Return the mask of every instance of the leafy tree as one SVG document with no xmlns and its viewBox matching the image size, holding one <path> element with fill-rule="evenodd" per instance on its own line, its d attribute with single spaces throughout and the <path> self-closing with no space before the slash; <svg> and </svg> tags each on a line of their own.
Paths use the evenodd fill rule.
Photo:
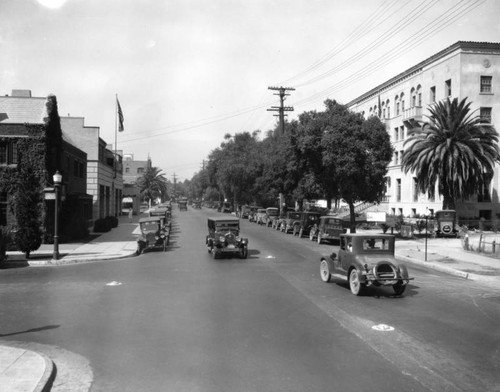
<svg viewBox="0 0 500 392">
<path fill-rule="evenodd" d="M 325 128 L 321 141 L 322 147 L 322 163 L 335 180 L 330 183 L 335 189 L 330 190 L 330 194 L 337 194 L 349 204 L 350 213 L 351 232 L 356 232 L 354 205 L 358 202 L 379 202 L 385 191 L 385 177 L 387 173 L 387 167 L 392 157 L 393 149 L 385 126 L 378 117 L 373 116 L 364 121 L 362 115 L 348 110 L 346 106 L 340 104 L 335 101 L 329 100 L 325 102 L 327 106 Z"/>
<path fill-rule="evenodd" d="M 430 115 L 421 128 L 414 129 L 412 135 L 405 143 L 406 149 L 402 159 L 404 173 L 415 172 L 418 190 L 432 198 L 435 196 L 436 182 L 438 186 L 438 193 L 443 197 L 443 209 L 455 209 L 456 200 L 465 200 L 484 188 L 492 179 L 495 163 L 500 162 L 500 154 L 498 144 L 498 134 L 492 125 L 482 122 L 480 116 L 475 116 L 470 110 L 471 102 L 467 103 L 466 98 L 459 102 L 456 97 L 452 100 L 448 99 L 429 107 Z"/>
<path fill-rule="evenodd" d="M 141 177 L 137 180 L 137 184 L 139 188 L 142 200 L 144 200 L 150 203 L 155 199 L 160 198 L 163 202 L 168 198 L 167 187 L 168 182 L 164 174 L 161 174 L 162 170 L 156 167 L 149 166 Z"/>
</svg>

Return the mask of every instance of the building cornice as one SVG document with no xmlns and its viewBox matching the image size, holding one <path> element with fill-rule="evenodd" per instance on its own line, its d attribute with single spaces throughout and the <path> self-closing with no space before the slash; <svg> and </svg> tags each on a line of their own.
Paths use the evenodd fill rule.
<svg viewBox="0 0 500 392">
<path fill-rule="evenodd" d="M 347 103 L 346 106 L 349 107 L 353 106 L 378 95 L 385 90 L 421 72 L 427 66 L 458 51 L 470 53 L 500 54 L 500 43 L 481 42 L 459 41 L 454 44 L 439 52 L 401 73 L 354 99 Z"/>
</svg>

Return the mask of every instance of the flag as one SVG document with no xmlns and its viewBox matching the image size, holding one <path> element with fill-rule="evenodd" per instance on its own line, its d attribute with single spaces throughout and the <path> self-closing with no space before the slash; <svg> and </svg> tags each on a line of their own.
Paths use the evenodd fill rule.
<svg viewBox="0 0 500 392">
<path fill-rule="evenodd" d="M 122 132 L 124 129 L 124 119 L 123 114 L 118 98 L 116 98 L 117 106 L 118 124 L 118 128 L 119 132 Z"/>
</svg>

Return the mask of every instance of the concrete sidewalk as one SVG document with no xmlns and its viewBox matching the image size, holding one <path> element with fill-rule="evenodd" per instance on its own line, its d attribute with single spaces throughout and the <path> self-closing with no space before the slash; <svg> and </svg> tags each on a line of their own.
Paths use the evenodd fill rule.
<svg viewBox="0 0 500 392">
<path fill-rule="evenodd" d="M 433 269 L 466 279 L 480 281 L 500 287 L 500 259 L 487 256 L 476 252 L 464 250 L 460 239 L 434 239 L 428 238 L 426 248 L 425 239 L 396 240 L 396 257 L 408 263 L 411 272 L 411 266 Z M 97 236 L 87 243 L 64 244 L 60 246 L 60 260 L 52 260 L 53 245 L 44 245 L 27 260 L 18 252 L 8 252 L 9 259 L 4 267 L 13 269 L 21 263 L 31 266 L 44 266 L 65 265 L 84 262 L 96 262 L 135 256 L 136 246 L 137 223 L 138 217 L 134 217 L 134 222 L 130 223 L 126 217 L 121 217 L 119 226 L 110 232 Z M 42 354 L 21 348 L 4 345 L 0 345 L 0 383 L 2 392 L 35 391 L 50 391 L 55 374 L 53 362 Z M 470 240 L 472 244 L 476 245 L 477 237 L 471 236 Z"/>
</svg>

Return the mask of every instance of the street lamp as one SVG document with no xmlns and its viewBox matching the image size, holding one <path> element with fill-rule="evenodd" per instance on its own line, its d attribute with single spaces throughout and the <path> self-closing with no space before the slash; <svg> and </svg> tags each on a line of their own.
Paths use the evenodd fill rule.
<svg viewBox="0 0 500 392">
<path fill-rule="evenodd" d="M 53 257 L 54 261 L 59 259 L 59 235 L 58 231 L 59 229 L 58 225 L 59 217 L 59 189 L 61 185 L 62 179 L 62 175 L 57 171 L 53 176 L 53 180 L 55 191 L 55 209 L 54 232 L 54 244 Z"/>
</svg>

